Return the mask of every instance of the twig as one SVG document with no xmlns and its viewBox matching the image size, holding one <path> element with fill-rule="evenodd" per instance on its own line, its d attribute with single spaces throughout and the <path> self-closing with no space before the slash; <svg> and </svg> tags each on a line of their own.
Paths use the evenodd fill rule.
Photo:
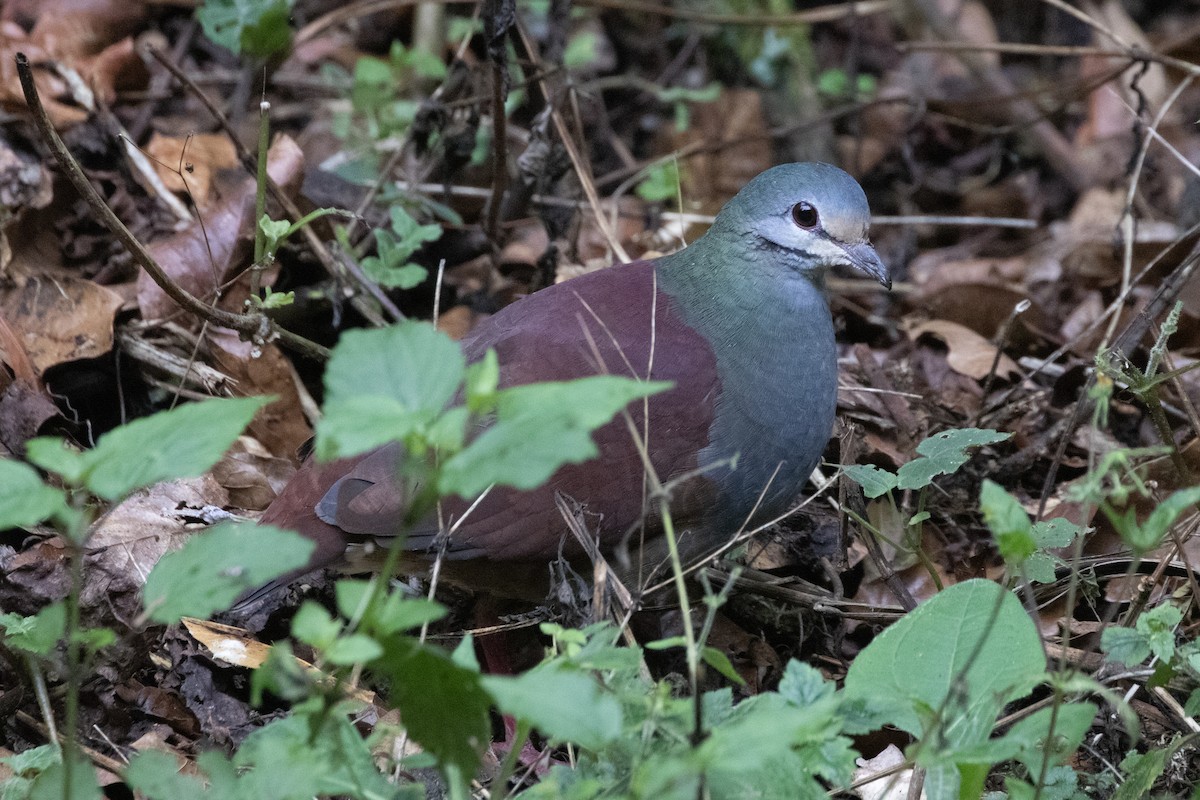
<svg viewBox="0 0 1200 800">
<path fill-rule="evenodd" d="M 17 53 L 16 66 L 26 101 L 43 140 L 54 155 L 65 175 L 97 216 L 168 296 L 184 309 L 213 324 L 262 340 L 275 336 L 284 344 L 311 358 L 323 360 L 329 357 L 328 349 L 274 325 L 268 317 L 260 314 L 237 314 L 212 307 L 190 294 L 171 279 L 140 242 L 117 217 L 92 185 L 53 127 L 39 97 L 29 62 L 24 53 Z"/>
<path fill-rule="evenodd" d="M 159 49 L 148 44 L 144 49 L 195 95 L 229 138 L 243 167 L 252 175 L 258 174 L 257 159 L 241 142 L 228 118 L 196 84 L 193 80 L 168 59 Z M 362 273 L 344 269 L 309 225 L 301 226 L 300 232 L 306 242 L 328 273 L 335 278 L 341 278 L 348 274 L 397 321 L 405 317 L 380 288 L 372 281 L 359 279 Z M 294 202 L 268 175 L 266 185 L 272 197 L 282 208 L 291 221 L 298 221 L 304 216 Z M 352 300 L 356 308 L 371 324 L 379 326 L 386 324 L 378 313 L 356 295 Z"/>
<path fill-rule="evenodd" d="M 728 14 L 708 12 L 670 6 L 662 3 L 639 0 L 575 0 L 576 5 L 660 16 L 687 21 L 732 25 L 771 26 L 802 25 L 836 21 L 852 17 L 877 14 L 889 11 L 897 4 L 889 0 L 871 0 L 830 4 L 789 14 Z"/>
</svg>

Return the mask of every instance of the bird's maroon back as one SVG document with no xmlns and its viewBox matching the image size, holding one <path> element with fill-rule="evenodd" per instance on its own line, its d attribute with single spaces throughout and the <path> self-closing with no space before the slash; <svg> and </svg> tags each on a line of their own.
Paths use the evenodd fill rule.
<svg viewBox="0 0 1200 800">
<path fill-rule="evenodd" d="M 639 261 L 591 273 L 530 295 L 482 322 L 462 344 L 468 360 L 475 361 L 491 348 L 497 352 L 502 387 L 607 374 L 672 381 L 675 387 L 627 409 L 638 433 L 650 439 L 651 462 L 660 480 L 666 481 L 697 468 L 697 455 L 707 444 L 719 383 L 715 359 L 709 343 L 684 322 L 672 298 L 659 287 L 654 262 Z M 589 463 L 562 466 L 543 487 L 524 492 L 496 486 L 451 536 L 450 557 L 504 560 L 552 558 L 564 542 L 566 553 L 578 552 L 555 504 L 556 492 L 582 503 L 592 528 L 600 530 L 602 546 L 610 546 L 642 518 L 646 483 L 643 461 L 625 418 L 620 415 L 593 435 L 600 455 Z M 349 534 L 382 538 L 398 533 L 404 502 L 394 478 L 399 446 L 326 466 L 308 462 L 263 516 L 266 523 L 295 528 L 319 542 L 312 568 L 340 556 Z M 438 530 L 432 521 L 409 533 L 409 550 L 429 548 Z M 453 498 L 443 505 L 447 520 L 462 515 L 473 498 Z M 313 507 L 334 488 L 321 515 L 338 523 L 335 527 L 319 519 Z M 681 497 L 676 513 L 686 520 L 688 498 Z M 354 485 L 353 500 L 339 488 Z"/>
</svg>

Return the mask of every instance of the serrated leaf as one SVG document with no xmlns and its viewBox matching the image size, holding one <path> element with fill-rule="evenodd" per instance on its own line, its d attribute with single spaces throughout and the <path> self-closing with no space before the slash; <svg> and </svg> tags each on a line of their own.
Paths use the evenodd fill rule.
<svg viewBox="0 0 1200 800">
<path fill-rule="evenodd" d="M 874 499 L 886 494 L 897 486 L 898 479 L 895 474 L 871 464 L 864 464 L 860 465 L 843 465 L 844 473 L 863 488 L 864 495 L 869 499 Z"/>
<path fill-rule="evenodd" d="M 952 473 L 969 459 L 967 448 L 992 444 L 1009 439 L 1012 435 L 988 429 L 967 428 L 944 431 L 927 438 L 916 447 L 917 453 L 924 457 L 915 459 L 901 466 L 897 474 L 899 489 L 920 489 L 930 484 L 933 478 L 939 475 Z"/>
<path fill-rule="evenodd" d="M 268 526 L 240 523 L 222 523 L 205 532 L 191 536 L 182 548 L 164 556 L 147 577 L 143 602 L 150 619 L 172 625 L 184 616 L 205 618 L 214 612 L 228 608 L 239 596 L 307 563 L 316 543 L 296 533 Z"/>
<path fill-rule="evenodd" d="M 0 458 L 0 530 L 11 528 L 28 528 L 38 524 L 66 509 L 66 497 L 62 491 L 46 484 L 34 469 L 28 465 L 8 458 Z"/>
<path fill-rule="evenodd" d="M 1101 648 L 1108 660 L 1131 666 L 1139 664 L 1149 657 L 1151 651 L 1148 637 L 1143 633 L 1133 629 L 1125 627 L 1110 626 L 1103 631 L 1101 639 Z"/>
<path fill-rule="evenodd" d="M 646 382 L 622 377 L 602 375 L 565 382 L 550 382 L 518 386 L 497 392 L 497 421 L 462 450 L 443 463 L 438 489 L 444 494 L 456 494 L 467 498 L 476 496 L 493 483 L 530 490 L 543 483 L 563 464 L 585 462 L 598 454 L 590 432 L 606 423 L 632 401 L 664 391 L 672 385 L 667 382 Z"/>
<path fill-rule="evenodd" d="M 238 437 L 257 411 L 269 402 L 270 398 L 215 399 L 187 404 L 127 423 L 101 436 L 95 447 L 81 455 L 83 469 L 80 477 L 85 487 L 104 500 L 116 500 L 137 489 L 162 481 L 199 475 L 214 465 Z"/>
<path fill-rule="evenodd" d="M 9 613 L 0 613 L 0 628 L 4 633 L 3 639 L 7 646 L 28 653 L 44 656 L 49 654 L 64 636 L 66 625 L 66 612 L 64 603 L 60 601 L 46 606 L 36 614 L 28 617 Z"/>
<path fill-rule="evenodd" d="M 483 676 L 483 687 L 491 694 L 502 711 L 529 723 L 544 735 L 557 742 L 572 742 L 592 750 L 597 750 L 616 739 L 621 734 L 622 718 L 621 706 L 616 697 L 601 690 L 595 679 L 589 675 L 547 663 L 518 677 L 496 676 Z"/>
<path fill-rule="evenodd" d="M 325 460 L 357 454 L 398 438 L 436 418 L 453 398 L 463 380 L 465 359 L 457 343 L 427 323 L 411 321 L 383 329 L 347 331 L 335 348 L 325 373 L 326 398 L 324 418 L 317 428 L 316 449 L 318 458 Z M 364 425 L 364 414 L 370 423 Z"/>
</svg>

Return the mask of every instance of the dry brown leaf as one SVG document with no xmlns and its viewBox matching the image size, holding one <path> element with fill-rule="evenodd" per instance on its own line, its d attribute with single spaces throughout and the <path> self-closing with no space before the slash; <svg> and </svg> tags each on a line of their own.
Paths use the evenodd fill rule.
<svg viewBox="0 0 1200 800">
<path fill-rule="evenodd" d="M 217 289 L 248 263 L 252 253 L 255 184 L 252 178 L 246 178 L 229 197 L 214 203 L 204 217 L 203 226 L 198 222 L 175 235 L 149 243 L 148 248 L 152 256 L 175 282 L 194 296 L 211 302 Z M 268 171 L 274 181 L 287 191 L 294 190 L 302 177 L 304 156 L 292 139 L 281 135 L 271 147 L 268 162 Z M 138 301 L 144 319 L 161 319 L 177 312 L 179 308 L 144 271 L 138 278 Z"/>
<path fill-rule="evenodd" d="M 248 436 L 241 436 L 213 468 L 213 476 L 228 492 L 231 505 L 236 508 L 257 511 L 263 510 L 272 502 L 295 471 L 293 460 L 273 456 L 258 440 Z"/>
<path fill-rule="evenodd" d="M 695 205 L 705 212 L 714 212 L 759 173 L 774 163 L 762 102 L 762 93 L 757 90 L 724 88 L 716 102 L 692 104 L 692 123 L 686 131 L 675 133 L 669 146 L 669 150 L 681 150 L 695 143 L 705 143 L 705 150 L 681 163 L 682 195 L 686 203 Z M 724 145 L 718 149 L 712 149 L 717 142 Z"/>
<path fill-rule="evenodd" d="M 909 337 L 914 340 L 923 335 L 932 335 L 948 347 L 947 361 L 954 370 L 977 380 L 982 380 L 990 374 L 995 363 L 995 374 L 1003 379 L 1021 374 L 1020 368 L 1011 358 L 999 351 L 991 342 L 965 326 L 945 320 L 931 320 L 917 324 L 905 326 Z"/>
<path fill-rule="evenodd" d="M 198 511 L 206 506 L 225 507 L 229 502 L 228 495 L 210 474 L 203 477 L 163 482 L 136 492 L 115 506 L 94 524 L 89 539 L 89 548 L 94 554 L 89 560 L 88 578 L 81 598 L 84 606 L 114 605 L 131 619 L 140 611 L 140 590 L 149 572 L 166 552 L 178 548 L 198 527 L 180 513 L 181 508 Z"/>
<path fill-rule="evenodd" d="M 297 386 L 299 379 L 291 362 L 274 343 L 261 346 L 243 340 L 233 331 L 218 329 L 209 331 L 209 340 L 215 365 L 237 382 L 239 393 L 248 396 L 256 395 L 275 396 L 274 400 L 256 414 L 247 429 L 271 454 L 297 462 L 299 449 L 313 435 L 304 415 Z"/>
<path fill-rule="evenodd" d="M 183 137 L 165 136 L 155 132 L 145 148 L 148 155 L 152 157 L 155 170 L 170 191 L 189 194 L 197 206 L 203 208 L 209 205 L 214 173 L 238 166 L 235 147 L 225 134 L 203 133 Z"/>
<path fill-rule="evenodd" d="M 0 288 L 0 310 L 19 339 L 39 376 L 56 364 L 104 355 L 113 348 L 113 317 L 123 304 L 121 296 L 109 289 L 87 280 L 72 278 L 45 279 L 29 276 L 14 287 Z"/>
</svg>

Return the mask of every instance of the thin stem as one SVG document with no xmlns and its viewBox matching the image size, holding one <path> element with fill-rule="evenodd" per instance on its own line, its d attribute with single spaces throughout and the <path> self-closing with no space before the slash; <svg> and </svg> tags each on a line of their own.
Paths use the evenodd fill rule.
<svg viewBox="0 0 1200 800">
<path fill-rule="evenodd" d="M 281 328 L 275 327 L 267 316 L 237 314 L 210 306 L 186 291 L 171 279 L 141 243 L 115 214 L 92 185 L 53 127 L 38 94 L 29 62 L 25 54 L 16 54 L 17 71 L 26 100 L 42 139 L 51 150 L 63 172 L 99 219 L 126 248 L 137 262 L 172 300 L 186 310 L 215 325 L 237 331 L 245 335 L 264 339 L 273 336 L 298 352 L 316 360 L 328 360 L 328 349 Z"/>
</svg>

